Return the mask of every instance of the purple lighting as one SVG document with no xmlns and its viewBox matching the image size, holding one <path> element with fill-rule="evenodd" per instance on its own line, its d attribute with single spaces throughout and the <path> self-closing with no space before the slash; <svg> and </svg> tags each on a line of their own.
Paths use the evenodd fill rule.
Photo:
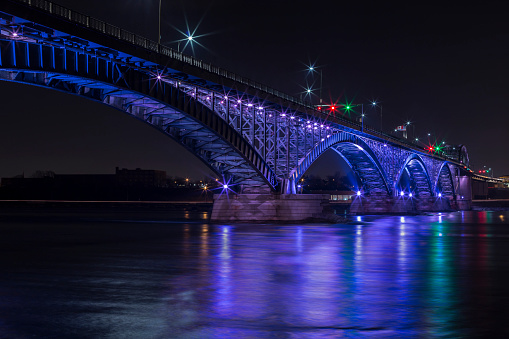
<svg viewBox="0 0 509 339">
<path fill-rule="evenodd" d="M 228 185 L 226 184 L 224 184 L 223 187 L 224 189 L 228 189 Z"/>
</svg>

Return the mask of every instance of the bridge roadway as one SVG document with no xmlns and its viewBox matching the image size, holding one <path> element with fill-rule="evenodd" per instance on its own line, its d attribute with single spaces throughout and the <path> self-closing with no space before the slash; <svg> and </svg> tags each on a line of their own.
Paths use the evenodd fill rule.
<svg viewBox="0 0 509 339">
<path fill-rule="evenodd" d="M 315 160 L 328 149 L 334 150 L 353 170 L 357 179 L 355 189 L 359 194 L 351 209 L 360 212 L 382 212 L 455 208 L 468 208 L 470 202 L 468 156 L 465 146 L 460 146 L 446 156 L 428 153 L 421 148 L 406 141 L 362 126 L 357 122 L 330 111 L 322 111 L 293 97 L 104 22 L 45 0 L 4 0 L 0 6 L 0 80 L 24 83 L 74 94 L 109 105 L 151 125 L 175 140 L 200 159 L 218 175 L 226 186 L 225 192 L 234 191 L 240 194 L 233 200 L 225 193 L 215 202 L 216 218 L 236 219 L 229 211 L 235 210 L 237 214 L 267 214 L 263 218 L 274 220 L 279 210 L 288 210 L 283 219 L 298 219 L 304 216 L 292 217 L 292 211 L 303 208 L 302 201 L 313 197 L 297 197 L 295 188 L 298 181 Z M 258 199 L 249 213 L 242 207 Z M 320 204 L 315 209 L 304 213 L 312 214 L 321 209 Z"/>
</svg>

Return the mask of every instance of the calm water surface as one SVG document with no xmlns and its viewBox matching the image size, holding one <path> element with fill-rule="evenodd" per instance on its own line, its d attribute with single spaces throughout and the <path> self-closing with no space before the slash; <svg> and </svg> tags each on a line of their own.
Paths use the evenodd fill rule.
<svg viewBox="0 0 509 339">
<path fill-rule="evenodd" d="M 150 217 L 116 221 L 101 219 L 77 220 L 0 218 L 0 338 L 367 338 L 468 338 L 473 337 L 500 338 L 509 337 L 509 212 L 487 212 L 483 211 L 409 216 L 352 217 L 351 224 L 324 224 L 290 225 L 207 224 L 200 213 L 175 216 L 172 221 L 150 221 Z"/>
</svg>

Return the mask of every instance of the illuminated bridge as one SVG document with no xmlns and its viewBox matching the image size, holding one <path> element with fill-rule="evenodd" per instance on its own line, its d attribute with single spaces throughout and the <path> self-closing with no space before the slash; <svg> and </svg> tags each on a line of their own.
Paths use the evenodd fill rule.
<svg viewBox="0 0 509 339">
<path fill-rule="evenodd" d="M 0 80 L 16 82 L 58 90 L 100 102 L 120 110 L 158 128 L 201 160 L 239 194 L 265 193 L 274 196 L 293 196 L 297 182 L 316 159 L 330 148 L 344 159 L 356 175 L 359 210 L 368 211 L 378 208 L 371 201 L 388 201 L 393 205 L 405 198 L 426 209 L 437 200 L 446 200 L 453 205 L 470 198 L 465 182 L 469 180 L 468 155 L 465 146 L 457 147 L 455 153 L 448 156 L 428 153 L 419 146 L 364 127 L 358 122 L 324 112 L 293 97 L 119 28 L 45 0 L 3 0 L 0 6 Z"/>
</svg>

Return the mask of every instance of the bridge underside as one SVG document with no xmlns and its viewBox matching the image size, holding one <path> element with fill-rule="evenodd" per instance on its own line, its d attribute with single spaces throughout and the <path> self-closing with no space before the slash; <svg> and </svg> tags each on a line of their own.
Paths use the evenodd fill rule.
<svg viewBox="0 0 509 339">
<path fill-rule="evenodd" d="M 399 187 L 398 192 L 401 192 L 414 195 L 414 196 L 423 198 L 432 196 L 432 191 L 430 181 L 428 175 L 424 166 L 420 160 L 414 158 L 409 161 L 408 162 L 404 169 L 404 174 L 400 180 L 398 184 Z M 401 180 L 406 177 L 408 180 Z M 402 184 L 405 181 L 406 185 Z"/>
<path fill-rule="evenodd" d="M 77 95 L 106 104 L 150 124 L 175 140 L 199 158 L 216 173 L 218 177 L 232 185 L 247 187 L 263 187 L 274 190 L 277 184 L 275 175 L 256 150 L 236 131 L 208 107 L 195 99 L 196 92 L 190 94 L 180 88 L 177 80 L 159 79 L 114 62 L 73 51 L 18 41 L 0 40 L 0 80 L 11 81 L 40 86 Z"/>
<path fill-rule="evenodd" d="M 347 143 L 342 143 L 331 148 L 344 159 L 357 176 L 359 183 L 358 191 L 368 195 L 373 193 L 378 194 L 383 193 L 388 195 L 388 190 L 383 177 L 378 168 L 374 164 L 372 160 L 365 152 L 362 148 L 355 144 Z"/>
</svg>

